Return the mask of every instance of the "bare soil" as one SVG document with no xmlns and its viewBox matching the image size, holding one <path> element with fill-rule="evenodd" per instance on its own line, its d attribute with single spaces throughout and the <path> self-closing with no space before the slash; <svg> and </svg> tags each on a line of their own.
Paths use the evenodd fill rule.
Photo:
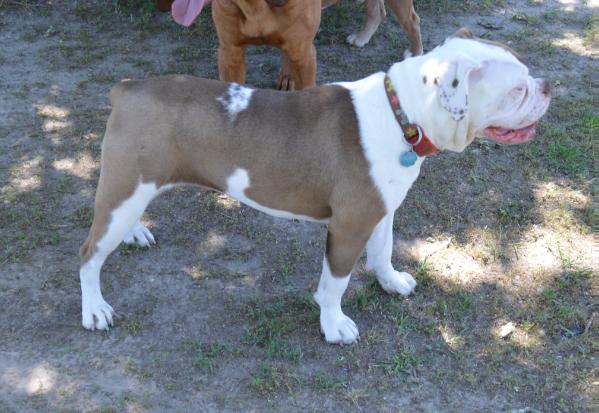
<svg viewBox="0 0 599 413">
<path fill-rule="evenodd" d="M 534 142 L 520 147 L 504 147 L 480 140 L 460 154 L 444 153 L 426 161 L 422 173 L 396 217 L 394 266 L 412 272 L 420 282 L 413 297 L 405 298 L 385 294 L 359 263 L 343 305 L 361 329 L 361 340 L 353 346 L 328 346 L 318 333 L 318 310 L 311 298 L 319 276 L 326 230 L 322 225 L 276 219 L 250 209 L 223 195 L 191 188 L 173 190 L 153 202 L 143 219 L 156 236 L 158 244 L 148 250 L 122 247 L 109 258 L 103 269 L 103 295 L 118 313 L 115 327 L 106 332 L 89 332 L 81 327 L 77 252 L 90 223 L 103 132 L 109 109 L 107 95 L 112 84 L 123 78 L 143 78 L 171 72 L 217 78 L 216 37 L 208 11 L 189 30 L 175 25 L 168 15 L 153 12 L 148 1 L 0 1 L 0 387 L 0 412 L 153 412 L 228 411 L 535 412 L 591 412 L 593 313 L 591 283 L 593 274 L 592 135 L 598 124 L 592 96 L 596 80 L 597 1 L 417 1 L 426 52 L 463 25 L 480 35 L 507 43 L 523 55 L 533 75 L 552 80 L 554 100 Z M 359 27 L 365 12 L 364 5 L 348 1 L 326 10 L 316 42 L 319 55 L 318 82 L 354 80 L 387 68 L 402 55 L 408 41 L 391 15 L 363 50 L 348 46 L 344 38 Z M 248 50 L 248 83 L 272 88 L 278 72 L 279 52 L 266 46 Z M 500 333 L 509 322 L 514 329 L 506 337 Z"/>
</svg>

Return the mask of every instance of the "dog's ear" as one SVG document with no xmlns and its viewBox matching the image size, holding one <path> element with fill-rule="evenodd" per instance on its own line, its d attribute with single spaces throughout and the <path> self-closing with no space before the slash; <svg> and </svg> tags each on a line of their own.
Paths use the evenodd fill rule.
<svg viewBox="0 0 599 413">
<path fill-rule="evenodd" d="M 470 29 L 466 27 L 463 27 L 459 29 L 450 37 L 455 37 L 469 39 L 473 39 L 477 37 L 474 34 Z"/>
<path fill-rule="evenodd" d="M 440 103 L 443 108 L 448 111 L 454 120 L 459 121 L 463 119 L 468 110 L 468 98 L 469 86 L 471 82 L 476 80 L 477 76 L 475 75 L 481 68 L 480 64 L 464 56 L 455 58 L 450 61 L 441 63 L 438 68 L 437 74 L 434 79 L 434 83 L 437 88 L 437 92 Z"/>
</svg>

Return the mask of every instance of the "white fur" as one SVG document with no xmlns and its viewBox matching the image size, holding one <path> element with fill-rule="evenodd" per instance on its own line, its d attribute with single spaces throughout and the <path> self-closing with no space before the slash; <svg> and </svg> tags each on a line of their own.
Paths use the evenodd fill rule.
<svg viewBox="0 0 599 413">
<path fill-rule="evenodd" d="M 232 82 L 227 92 L 227 93 L 216 98 L 228 112 L 232 121 L 236 117 L 238 113 L 246 109 L 250 102 L 254 89 L 249 88 Z"/>
<path fill-rule="evenodd" d="M 365 156 L 370 166 L 370 175 L 384 202 L 388 214 L 395 211 L 404 199 L 409 189 L 418 176 L 423 157 L 419 157 L 413 166 L 405 167 L 399 163 L 399 158 L 402 153 L 411 149 L 403 137 L 403 133 L 390 107 L 384 87 L 384 73 L 379 72 L 357 82 L 345 83 L 339 83 L 339 85 L 348 89 L 351 94 L 359 125 L 362 145 L 364 149 Z"/>
<path fill-rule="evenodd" d="M 382 288 L 389 293 L 399 293 L 403 295 L 409 295 L 416 286 L 416 282 L 412 276 L 406 272 L 399 272 L 394 269 L 391 263 L 392 250 L 393 244 L 393 213 L 389 213 L 383 218 L 375 228 L 367 244 L 367 258 L 366 269 L 375 271 L 378 280 Z"/>
<path fill-rule="evenodd" d="M 118 245 L 131 228 L 135 226 L 149 202 L 159 193 L 158 189 L 154 183 L 140 183 L 132 195 L 111 213 L 111 221 L 104 235 L 97 243 L 95 252 L 85 264 L 80 268 L 80 277 L 82 296 L 82 326 L 87 329 L 107 329 L 113 322 L 113 309 L 103 298 L 100 285 L 100 270 L 106 258 Z"/>
<path fill-rule="evenodd" d="M 127 244 L 136 244 L 143 247 L 147 247 L 151 245 L 151 244 L 155 244 L 155 240 L 150 230 L 146 227 L 138 220 L 134 225 L 132 229 L 127 233 L 123 239 L 123 242 Z"/>
<path fill-rule="evenodd" d="M 332 275 L 326 256 L 323 261 L 323 268 L 317 291 L 313 297 L 320 307 L 320 322 L 321 330 L 324 335 L 327 342 L 332 343 L 337 343 L 350 344 L 359 339 L 359 334 L 358 329 L 353 320 L 345 315 L 341 308 L 341 300 L 350 280 L 350 274 L 344 277 L 336 277 Z"/>
<path fill-rule="evenodd" d="M 273 216 L 288 219 L 296 219 L 324 223 L 328 222 L 328 220 L 319 220 L 308 216 L 295 214 L 286 211 L 269 208 L 259 204 L 246 196 L 245 191 L 250 185 L 250 178 L 247 170 L 238 167 L 227 179 L 227 188 L 226 193 L 247 205 L 258 210 Z M 277 195 L 274 193 L 273 197 Z"/>
</svg>

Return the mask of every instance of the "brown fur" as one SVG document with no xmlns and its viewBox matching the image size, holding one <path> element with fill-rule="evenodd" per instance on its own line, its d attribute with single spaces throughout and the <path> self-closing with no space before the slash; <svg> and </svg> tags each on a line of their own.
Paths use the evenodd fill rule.
<svg viewBox="0 0 599 413">
<path fill-rule="evenodd" d="M 278 82 L 279 88 L 291 90 L 314 86 L 316 82 L 316 52 L 313 41 L 320 24 L 321 0 L 291 0 L 280 6 L 274 8 L 263 0 L 214 0 L 212 7 L 212 13 L 219 39 L 218 61 L 219 65 L 219 79 L 227 81 L 245 83 L 245 47 L 250 44 L 268 44 L 280 48 L 282 52 L 282 67 Z"/>
<path fill-rule="evenodd" d="M 226 189 L 226 180 L 238 167 L 248 170 L 251 186 L 244 191 L 246 196 L 263 206 L 317 219 L 330 219 L 327 252 L 332 273 L 341 277 L 349 274 L 375 226 L 385 214 L 384 205 L 369 176 L 369 166 L 363 154 L 356 117 L 349 92 L 340 86 L 328 85 L 297 92 L 284 93 L 270 90 L 254 90 L 248 107 L 232 118 L 217 98 L 227 93 L 230 84 L 187 76 L 166 76 L 142 81 L 125 81 L 114 87 L 111 93 L 112 108 L 103 145 L 101 177 L 96 197 L 94 223 L 81 254 L 82 263 L 89 259 L 93 246 L 101 238 L 110 219 L 110 212 L 130 195 L 139 179 L 161 186 L 171 183 L 190 183 L 221 191 Z"/>
<path fill-rule="evenodd" d="M 212 5 L 212 15 L 219 38 L 218 61 L 220 80 L 245 84 L 245 46 L 252 44 L 267 44 L 280 48 L 282 52 L 281 68 L 276 87 L 282 90 L 297 90 L 316 85 L 317 55 L 313 43 L 320 23 L 321 9 L 337 3 L 340 0 L 213 0 Z M 422 53 L 419 18 L 414 9 L 412 0 L 386 0 L 389 6 L 409 37 L 411 53 L 417 55 Z M 385 17 L 385 9 L 384 0 L 367 0 L 367 19 L 359 35 L 368 41 Z M 170 9 L 171 0 L 156 0 L 158 8 L 163 11 Z"/>
</svg>

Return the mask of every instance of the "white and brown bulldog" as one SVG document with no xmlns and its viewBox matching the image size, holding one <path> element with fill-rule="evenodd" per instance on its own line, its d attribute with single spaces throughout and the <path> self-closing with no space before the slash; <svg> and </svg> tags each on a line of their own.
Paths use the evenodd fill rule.
<svg viewBox="0 0 599 413">
<path fill-rule="evenodd" d="M 390 293 L 410 294 L 417 283 L 409 273 L 396 271 L 391 264 L 393 215 L 417 177 L 425 155 L 441 150 L 461 151 L 478 136 L 509 144 L 523 143 L 533 137 L 535 124 L 548 108 L 550 97 L 546 81 L 528 75 L 528 69 L 511 50 L 497 44 L 475 38 L 463 29 L 428 54 L 394 64 L 387 73 L 379 72 L 356 82 L 331 84 L 290 93 L 255 89 L 240 85 L 185 76 L 169 76 L 139 81 L 124 81 L 114 87 L 110 95 L 113 107 L 103 143 L 100 177 L 96 196 L 93 224 L 81 251 L 82 325 L 88 329 L 107 329 L 113 322 L 113 309 L 102 297 L 99 274 L 104 260 L 123 240 L 145 246 L 155 242 L 150 232 L 138 221 L 153 197 L 176 184 L 194 184 L 224 192 L 250 206 L 275 216 L 311 220 L 328 224 L 328 236 L 320 281 L 314 297 L 321 309 L 320 326 L 328 343 L 352 343 L 360 337 L 355 323 L 342 312 L 341 303 L 352 269 L 365 247 L 367 251 L 367 268 L 374 271 L 383 289 Z"/>
</svg>

